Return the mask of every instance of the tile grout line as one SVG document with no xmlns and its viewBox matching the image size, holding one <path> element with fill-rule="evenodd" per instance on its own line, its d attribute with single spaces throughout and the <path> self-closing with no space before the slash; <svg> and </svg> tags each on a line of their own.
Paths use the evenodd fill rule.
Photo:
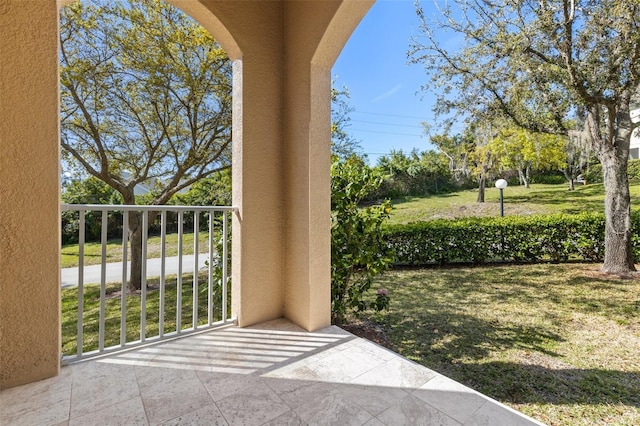
<svg viewBox="0 0 640 426">
<path fill-rule="evenodd" d="M 212 394 L 210 393 L 209 389 L 203 381 L 197 371 L 193 370 L 192 370 L 201 386 L 204 388 L 212 402 L 212 403 L 216 408 L 226 423 L 228 425 L 232 425 L 231 424 L 218 405 L 215 400 Z M 193 410 L 196 411 L 198 410 Z"/>
<path fill-rule="evenodd" d="M 146 405 L 141 393 L 140 386 L 138 379 L 138 375 L 136 372 L 135 364 L 132 368 L 133 375 L 135 379 L 138 393 L 138 397 L 139 397 L 145 414 L 146 424 L 150 426 L 149 414 L 148 414 Z"/>
</svg>

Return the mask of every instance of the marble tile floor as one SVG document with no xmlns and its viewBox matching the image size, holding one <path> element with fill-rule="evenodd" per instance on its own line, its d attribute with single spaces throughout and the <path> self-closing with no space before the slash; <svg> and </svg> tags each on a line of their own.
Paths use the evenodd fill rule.
<svg viewBox="0 0 640 426">
<path fill-rule="evenodd" d="M 323 425 L 505 425 L 512 426 L 541 424 L 452 380 L 408 360 L 367 340 L 359 338 L 334 326 L 310 334 L 286 320 L 281 319 L 246 328 L 233 327 L 214 330 L 63 367 L 60 376 L 0 392 L 0 425 Z"/>
</svg>

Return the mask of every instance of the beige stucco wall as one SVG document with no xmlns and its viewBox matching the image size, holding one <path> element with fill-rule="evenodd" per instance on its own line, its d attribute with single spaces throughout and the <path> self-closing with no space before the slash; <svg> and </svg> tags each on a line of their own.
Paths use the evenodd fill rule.
<svg viewBox="0 0 640 426">
<path fill-rule="evenodd" d="M 233 202 L 239 209 L 233 224 L 233 308 L 241 327 L 284 316 L 310 331 L 330 324 L 330 195 L 329 162 L 331 66 L 351 33 L 373 1 L 257 1 L 169 0 L 203 24 L 221 43 L 234 62 L 233 173 Z M 0 5 L 0 215 L 0 388 L 17 385 L 58 374 L 60 353 L 59 204 L 59 152 L 57 22 L 58 7 L 69 0 L 41 0 L 37 1 L 1 0 Z"/>
<path fill-rule="evenodd" d="M 284 148 L 286 165 L 285 180 L 286 219 L 285 260 L 285 316 L 308 330 L 313 330 L 330 325 L 330 174 L 330 112 L 331 68 L 347 39 L 373 2 L 361 1 L 339 2 L 307 1 L 303 2 L 288 2 L 285 12 L 284 114 L 285 130 Z M 344 8 L 349 9 L 349 13 L 342 12 Z"/>
<path fill-rule="evenodd" d="M 0 182 L 0 226 L 0 389 L 56 375 L 59 369 L 60 349 L 60 291 L 59 270 L 60 228 L 59 213 L 59 180 L 57 54 L 57 8 L 55 0 L 32 1 L 4 0 L 0 4 Z"/>
</svg>

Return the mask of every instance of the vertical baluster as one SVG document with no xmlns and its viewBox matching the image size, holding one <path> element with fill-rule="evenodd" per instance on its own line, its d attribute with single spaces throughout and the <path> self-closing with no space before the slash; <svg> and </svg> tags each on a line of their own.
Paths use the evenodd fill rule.
<svg viewBox="0 0 640 426">
<path fill-rule="evenodd" d="M 193 230 L 194 238 L 194 262 L 193 285 L 193 315 L 192 320 L 193 330 L 197 329 L 198 323 L 198 266 L 199 236 L 199 212 L 194 210 L 194 232 Z"/>
<path fill-rule="evenodd" d="M 108 210 L 102 210 L 101 219 L 101 267 L 100 290 L 100 301 L 99 324 L 99 350 L 101 353 L 104 349 L 105 327 L 105 314 L 106 292 L 106 277 L 107 243 L 107 224 Z"/>
<path fill-rule="evenodd" d="M 147 287 L 146 283 L 147 269 L 147 245 L 148 215 L 148 211 L 142 211 L 142 249 L 141 272 L 141 306 L 140 339 L 143 343 L 146 338 L 146 319 Z"/>
<path fill-rule="evenodd" d="M 228 271 L 227 269 L 228 261 L 228 212 L 224 210 L 223 215 L 223 225 L 222 234 L 223 242 L 222 265 L 222 319 L 225 323 L 228 317 L 227 312 L 227 297 Z"/>
<path fill-rule="evenodd" d="M 214 265 L 213 258 L 214 250 L 214 238 L 213 234 L 214 230 L 214 211 L 210 209 L 209 213 L 209 217 L 208 256 L 208 301 L 207 305 L 208 317 L 208 323 L 210 326 L 213 322 L 213 289 L 214 283 L 213 284 Z"/>
<path fill-rule="evenodd" d="M 78 308 L 77 331 L 77 355 L 79 359 L 82 356 L 83 350 L 83 334 L 84 300 L 84 256 L 85 234 L 85 209 L 79 209 L 79 233 L 78 242 L 79 246 L 78 259 L 78 285 L 77 292 Z"/>
<path fill-rule="evenodd" d="M 160 337 L 164 337 L 165 304 L 165 283 L 166 261 L 166 228 L 167 214 L 166 210 L 162 210 L 161 215 L 161 260 L 160 283 L 160 300 L 158 324 Z"/>
<path fill-rule="evenodd" d="M 176 332 L 180 334 L 182 327 L 181 321 L 182 311 L 182 270 L 183 240 L 183 221 L 184 213 L 181 209 L 178 213 L 178 265 L 176 306 Z"/>
<path fill-rule="evenodd" d="M 123 346 L 126 344 L 126 319 L 127 315 L 126 311 L 127 295 L 127 280 L 128 276 L 127 272 L 128 252 L 128 212 L 123 211 L 122 250 L 122 272 L 121 295 L 121 313 L 120 336 L 120 345 Z"/>
</svg>

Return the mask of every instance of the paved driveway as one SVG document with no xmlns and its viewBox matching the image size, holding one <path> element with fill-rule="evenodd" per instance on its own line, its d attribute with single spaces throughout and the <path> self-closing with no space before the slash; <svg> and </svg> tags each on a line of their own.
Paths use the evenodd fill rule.
<svg viewBox="0 0 640 426">
<path fill-rule="evenodd" d="M 63 288 L 77 286 L 78 282 L 79 267 L 63 268 L 61 271 L 61 282 Z M 89 265 L 84 267 L 84 284 L 99 284 L 101 281 L 101 265 Z M 122 263 L 107 263 L 105 270 L 106 282 L 122 282 Z M 161 258 L 147 259 L 147 277 L 159 277 L 161 274 Z M 178 271 L 178 257 L 166 257 L 165 275 L 176 275 Z M 183 273 L 193 273 L 194 269 L 194 255 L 184 255 L 182 267 Z M 205 262 L 208 257 L 208 253 L 198 255 L 198 269 L 205 267 Z M 130 262 L 128 262 L 127 271 L 130 277 Z"/>
</svg>

